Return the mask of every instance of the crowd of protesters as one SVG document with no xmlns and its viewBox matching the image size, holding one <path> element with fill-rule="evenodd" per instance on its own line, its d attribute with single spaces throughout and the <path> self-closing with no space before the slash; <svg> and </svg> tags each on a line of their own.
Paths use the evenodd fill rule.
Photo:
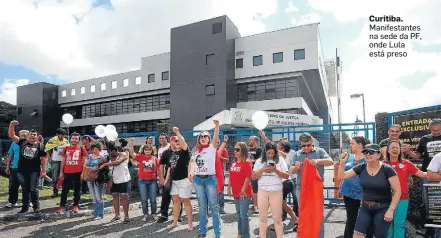
<svg viewBox="0 0 441 238">
<path fill-rule="evenodd" d="M 46 166 L 49 160 L 52 166 L 53 197 L 58 197 L 61 188 L 59 214 L 66 210 L 67 195 L 72 188 L 74 192 L 72 212 L 78 213 L 81 193 L 90 193 L 94 206 L 93 216 L 97 219 L 103 219 L 105 192 L 109 190 L 113 197 L 114 217 L 110 222 L 130 222 L 129 210 L 132 176 L 131 167 L 138 167 L 137 174 L 143 221 L 163 223 L 169 220 L 168 209 L 172 202 L 173 221 L 167 228 L 172 229 L 178 226 L 184 209 L 187 217 L 188 230 L 193 230 L 193 209 L 190 202 L 193 189 L 196 193 L 199 210 L 199 237 L 207 237 L 208 213 L 212 217 L 214 236 L 221 237 L 221 214 L 225 214 L 223 192 L 225 180 L 225 163 L 230 162 L 227 193 L 234 198 L 238 227 L 238 237 L 245 238 L 250 237 L 249 213 L 259 213 L 259 238 L 267 237 L 268 219 L 271 215 L 274 223 L 270 228 L 278 238 L 283 237 L 284 229 L 283 222 L 289 214 L 296 232 L 300 214 L 300 197 L 303 162 L 315 166 L 323 183 L 325 166 L 333 166 L 334 161 L 324 149 L 314 145 L 312 134 L 303 133 L 299 136 L 300 148 L 295 152 L 286 138 L 276 142 L 270 141 L 261 130 L 259 134 L 265 145 L 262 150 L 258 145 L 259 138 L 255 136 L 250 137 L 248 143 L 240 141 L 234 145 L 234 155 L 230 161 L 226 148 L 228 144 L 228 136 L 224 136 L 222 143 L 219 137 L 219 121 L 214 120 L 214 135 L 205 130 L 199 134 L 194 148 L 190 149 L 179 128 L 173 127 L 174 136 L 160 135 L 158 150 L 153 144 L 153 138 L 149 137 L 136 154 L 134 139 L 120 139 L 118 144 L 104 139 L 96 140 L 89 136 L 81 136 L 74 132 L 66 139 L 66 130 L 58 129 L 55 136 L 44 145 L 36 130 L 21 130 L 18 137 L 14 134 L 18 121 L 10 122 L 8 133 L 12 141 L 7 162 L 7 172 L 10 176 L 9 198 L 7 208 L 15 207 L 18 199 L 18 187 L 22 187 L 22 206 L 19 214 L 28 212 L 32 202 L 33 212 L 40 212 L 38 186 L 40 177 L 46 177 Z M 399 141 L 400 125 L 392 125 L 389 129 L 389 137 L 378 144 L 373 144 L 361 136 L 352 137 L 351 152 L 341 154 L 338 163 L 338 178 L 344 180 L 341 189 L 347 214 L 347 219 L 344 237 L 388 237 L 399 238 L 404 237 L 405 230 L 404 226 L 409 202 L 409 187 L 412 183 L 411 175 L 421 177 L 424 182 L 441 181 L 441 119 L 433 119 L 429 126 L 431 133 L 421 138 L 415 152 Z M 405 157 L 423 161 L 422 171 Z M 157 198 L 159 186 L 163 192 L 158 216 Z M 325 237 L 324 218 L 320 216 L 322 222 L 319 238 Z M 286 202 L 289 193 L 293 199 L 292 207 Z M 120 205 L 123 205 L 124 219 L 120 215 Z M 437 231 L 437 238 L 441 238 L 441 231 Z"/>
</svg>

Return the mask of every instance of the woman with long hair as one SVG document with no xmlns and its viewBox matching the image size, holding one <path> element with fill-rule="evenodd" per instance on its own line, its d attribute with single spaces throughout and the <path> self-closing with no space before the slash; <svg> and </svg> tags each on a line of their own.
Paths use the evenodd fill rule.
<svg viewBox="0 0 441 238">
<path fill-rule="evenodd" d="M 271 208 L 272 215 L 276 232 L 277 238 L 282 238 L 283 236 L 282 214 L 283 200 L 283 179 L 288 179 L 289 177 L 288 168 L 285 161 L 279 158 L 276 144 L 272 142 L 266 144 L 262 158 L 258 159 L 254 165 L 252 179 L 258 180 L 258 205 L 260 221 L 259 230 L 259 234 L 260 238 L 266 238 L 267 230 L 268 210 Z"/>
<path fill-rule="evenodd" d="M 363 194 L 358 175 L 343 181 L 341 185 L 341 192 L 345 206 L 346 214 L 347 214 L 346 219 L 347 219 L 345 227 L 344 238 L 352 238 L 353 236 L 355 224 L 360 206 Z M 366 144 L 368 144 L 366 139 L 361 136 L 354 136 L 351 141 L 351 152 L 353 152 L 348 155 L 348 159 L 344 165 L 344 171 L 348 171 L 358 165 L 366 162 L 363 150 Z"/>
<path fill-rule="evenodd" d="M 407 160 L 402 158 L 401 143 L 398 141 L 393 140 L 388 142 L 386 153 L 386 158 L 385 163 L 391 165 L 394 169 L 398 175 L 400 181 L 401 191 L 401 196 L 397 206 L 394 213 L 394 218 L 389 230 L 388 238 L 400 238 L 405 237 L 405 223 L 408 209 L 409 201 L 409 188 L 408 184 L 407 179 L 409 175 L 414 175 L 423 179 L 427 179 L 426 174 L 418 169 L 413 163 Z"/>
<path fill-rule="evenodd" d="M 129 154 L 123 151 L 122 147 L 116 146 L 114 142 L 109 142 L 107 146 L 107 150 L 109 154 L 110 161 L 101 165 L 100 168 L 109 167 L 110 168 L 110 172 L 112 184 L 110 190 L 112 194 L 113 198 L 113 203 L 115 216 L 110 222 L 115 222 L 121 220 L 120 213 L 120 200 L 122 203 L 124 214 L 124 218 L 123 223 L 130 223 L 129 214 L 129 197 L 131 190 L 131 178 L 130 173 L 128 167 L 128 162 Z"/>
<path fill-rule="evenodd" d="M 248 155 L 248 147 L 246 143 L 242 142 L 237 142 L 234 148 L 234 154 L 235 158 L 232 162 L 229 173 L 228 195 L 233 197 L 238 218 L 238 238 L 250 238 L 250 232 L 248 212 L 248 208 L 250 200 L 252 196 L 252 190 L 251 183 L 252 171 L 251 164 L 247 161 Z"/>
<path fill-rule="evenodd" d="M 358 165 L 345 172 L 345 166 L 348 159 L 348 153 L 343 153 L 340 157 L 340 161 L 338 173 L 338 179 L 349 179 L 358 175 L 363 192 L 362 203 L 357 218 L 354 230 L 354 238 L 361 238 L 366 236 L 368 228 L 373 224 L 374 232 L 374 236 L 378 238 L 387 238 L 389 227 L 394 217 L 394 213 L 401 195 L 401 191 L 399 179 L 394 169 L 389 165 L 381 162 L 382 157 L 379 145 L 375 144 L 367 144 L 363 150 L 366 162 Z"/>
<path fill-rule="evenodd" d="M 141 203 L 142 211 L 144 216 L 143 221 L 154 221 L 157 208 L 157 203 L 156 199 L 157 195 L 157 181 L 159 162 L 157 158 L 153 154 L 153 147 L 150 145 L 143 145 L 143 151 L 139 154 L 135 153 L 134 148 L 135 139 L 133 137 L 130 141 L 130 154 L 133 159 L 134 157 L 133 163 L 139 165 L 138 174 L 138 186 L 141 198 Z M 150 200 L 151 214 L 149 217 L 148 206 L 148 200 Z"/>
<path fill-rule="evenodd" d="M 193 171 L 192 176 L 194 176 L 194 186 L 198 200 L 200 225 L 199 226 L 199 237 L 206 237 L 207 229 L 207 204 L 212 214 L 215 237 L 221 237 L 221 232 L 219 206 L 217 196 L 217 183 L 215 165 L 218 158 L 216 148 L 218 146 L 219 136 L 219 121 L 214 120 L 214 126 L 215 126 L 213 138 L 211 139 L 208 131 L 204 131 L 199 134 L 197 138 L 197 143 L 195 147 L 192 151 L 192 165 Z"/>
<path fill-rule="evenodd" d="M 103 174 L 99 170 L 99 166 L 107 161 L 107 159 L 101 155 L 102 147 L 101 143 L 97 142 L 92 142 L 90 145 L 90 149 L 92 153 L 88 155 L 84 164 L 83 169 L 84 178 L 87 183 L 88 188 L 93 201 L 94 210 L 93 215 L 96 220 L 102 219 L 104 215 L 104 204 L 103 200 L 104 182 Z M 106 169 L 107 168 L 102 168 L 101 171 Z"/>
</svg>

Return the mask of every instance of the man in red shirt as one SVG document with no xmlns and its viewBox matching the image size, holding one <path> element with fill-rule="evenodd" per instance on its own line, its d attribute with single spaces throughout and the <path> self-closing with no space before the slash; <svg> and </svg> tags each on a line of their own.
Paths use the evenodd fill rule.
<svg viewBox="0 0 441 238">
<path fill-rule="evenodd" d="M 219 161 L 219 165 L 220 167 L 219 172 L 218 174 L 218 169 L 216 165 L 216 176 L 218 181 L 225 181 L 224 180 L 225 163 L 229 162 L 229 157 L 228 152 L 225 148 L 225 147 L 221 148 L 220 145 L 220 140 L 219 140 L 217 152 L 217 156 Z M 220 183 L 218 182 L 218 191 L 217 189 L 218 196 L 218 200 L 220 208 L 220 214 L 226 214 L 224 208 L 224 193 L 223 195 L 224 187 L 224 182 Z M 225 146 L 227 145 L 228 137 L 229 136 L 225 136 L 224 138 Z"/>
<path fill-rule="evenodd" d="M 57 213 L 64 211 L 67 200 L 67 196 L 70 189 L 73 187 L 74 191 L 74 197 L 73 212 L 78 214 L 79 208 L 79 203 L 81 195 L 81 182 L 83 179 L 82 173 L 83 169 L 83 165 L 88 155 L 87 150 L 83 147 L 79 145 L 80 137 L 79 133 L 72 133 L 71 138 L 70 145 L 64 148 L 61 154 L 62 160 L 60 170 L 60 176 L 59 180 L 62 180 L 62 190 L 59 210 L 58 208 Z"/>
</svg>

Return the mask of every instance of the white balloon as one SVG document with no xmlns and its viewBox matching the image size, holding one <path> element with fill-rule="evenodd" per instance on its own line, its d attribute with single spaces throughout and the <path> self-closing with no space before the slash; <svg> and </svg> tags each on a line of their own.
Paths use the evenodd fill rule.
<svg viewBox="0 0 441 238">
<path fill-rule="evenodd" d="M 73 116 L 69 113 L 67 113 L 62 116 L 62 121 L 66 124 L 68 125 L 72 123 L 73 121 Z"/>
<path fill-rule="evenodd" d="M 98 137 L 103 138 L 106 136 L 106 131 L 107 133 L 106 127 L 105 127 L 102 125 L 98 125 L 95 129 L 95 133 Z"/>
<path fill-rule="evenodd" d="M 263 111 L 256 111 L 252 116 L 252 123 L 255 128 L 259 130 L 262 130 L 268 125 L 269 119 L 268 115 Z"/>
<path fill-rule="evenodd" d="M 110 131 L 116 131 L 116 127 L 110 124 L 106 126 L 106 129 Z"/>
<path fill-rule="evenodd" d="M 108 130 L 106 136 L 109 141 L 116 141 L 118 137 L 118 133 L 116 131 L 112 131 Z"/>
</svg>

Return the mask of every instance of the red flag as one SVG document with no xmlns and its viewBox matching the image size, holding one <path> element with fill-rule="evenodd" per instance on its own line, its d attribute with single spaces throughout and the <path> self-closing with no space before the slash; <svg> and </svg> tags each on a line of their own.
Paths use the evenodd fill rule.
<svg viewBox="0 0 441 238">
<path fill-rule="evenodd" d="M 309 160 L 305 159 L 302 166 L 302 175 L 300 197 L 299 220 L 297 236 L 299 238 L 317 238 L 320 236 L 320 232 L 323 219 L 324 211 L 323 181 L 316 167 L 309 164 Z"/>
<path fill-rule="evenodd" d="M 224 178 L 223 174 L 222 165 L 221 163 L 223 163 L 220 158 L 221 154 L 220 150 L 216 152 L 215 164 L 215 168 L 217 184 L 217 192 L 218 194 L 222 192 L 223 192 L 224 186 Z"/>
</svg>

